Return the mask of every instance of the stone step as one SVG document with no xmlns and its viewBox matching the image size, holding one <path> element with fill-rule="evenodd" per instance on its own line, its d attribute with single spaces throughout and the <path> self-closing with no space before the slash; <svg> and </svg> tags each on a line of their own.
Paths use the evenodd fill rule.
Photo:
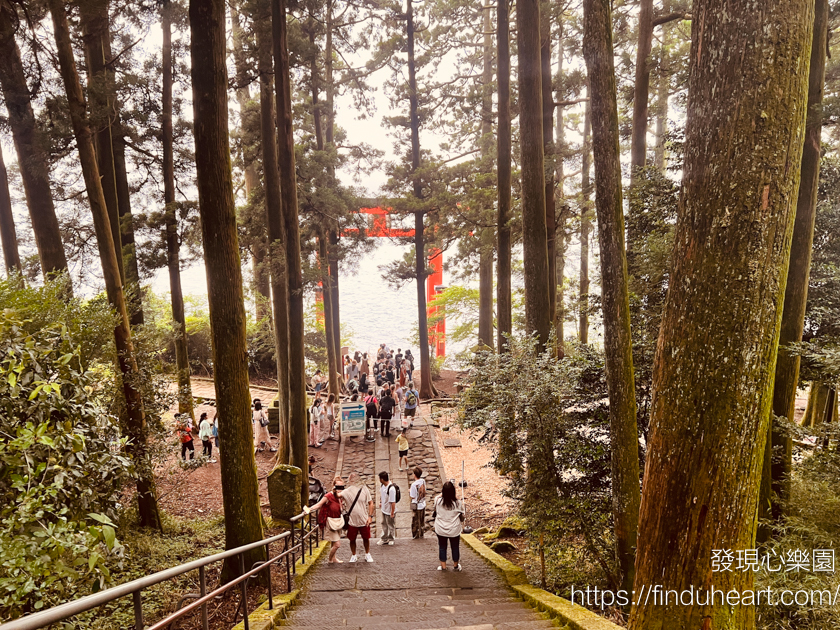
<svg viewBox="0 0 840 630">
<path fill-rule="evenodd" d="M 311 619 L 315 620 L 321 619 L 326 615 L 341 617 L 365 616 L 378 617 L 399 614 L 406 608 L 423 612 L 423 614 L 456 615 L 467 615 L 471 614 L 482 615 L 486 613 L 523 613 L 532 614 L 532 610 L 523 603 L 514 601 L 506 603 L 486 605 L 478 605 L 461 600 L 439 601 L 412 601 L 408 600 L 396 601 L 378 601 L 375 596 L 363 602 L 346 602 L 339 606 L 313 605 L 305 603 L 297 609 L 290 613 L 290 618 L 297 620 Z"/>
</svg>

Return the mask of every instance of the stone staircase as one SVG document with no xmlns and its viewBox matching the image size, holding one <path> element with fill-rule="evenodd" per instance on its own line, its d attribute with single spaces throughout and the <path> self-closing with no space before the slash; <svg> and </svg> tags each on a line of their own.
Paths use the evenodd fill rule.
<svg viewBox="0 0 840 630">
<path fill-rule="evenodd" d="M 517 599 L 497 572 L 462 542 L 461 549 L 462 572 L 437 571 L 438 561 L 437 542 L 434 534 L 427 533 L 426 538 L 417 540 L 398 538 L 394 546 L 370 546 L 374 563 L 365 562 L 359 539 L 359 555 L 362 562 L 349 563 L 349 545 L 344 538 L 338 556 L 345 564 L 331 564 L 321 561 L 308 579 L 302 596 L 283 624 L 288 627 L 312 630 L 340 628 L 390 630 L 434 630 L 444 628 L 459 628 L 473 630 L 526 630 L 555 627 L 552 621 Z"/>
</svg>

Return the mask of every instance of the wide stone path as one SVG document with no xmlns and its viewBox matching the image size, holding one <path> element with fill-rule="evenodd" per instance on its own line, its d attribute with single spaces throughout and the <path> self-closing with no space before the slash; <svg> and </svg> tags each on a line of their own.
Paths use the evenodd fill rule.
<svg viewBox="0 0 840 630">
<path fill-rule="evenodd" d="M 289 627 L 313 630 L 333 630 L 337 627 L 358 629 L 405 630 L 428 630 L 444 628 L 459 628 L 473 630 L 527 630 L 553 627 L 552 622 L 515 598 L 498 573 L 462 542 L 461 553 L 462 572 L 437 571 L 438 561 L 437 541 L 433 534 L 427 534 L 425 538 L 417 540 L 399 538 L 394 546 L 372 546 L 373 563 L 349 563 L 349 546 L 343 538 L 338 556 L 344 564 L 330 564 L 322 559 L 308 577 L 302 596 L 284 624 Z"/>
</svg>

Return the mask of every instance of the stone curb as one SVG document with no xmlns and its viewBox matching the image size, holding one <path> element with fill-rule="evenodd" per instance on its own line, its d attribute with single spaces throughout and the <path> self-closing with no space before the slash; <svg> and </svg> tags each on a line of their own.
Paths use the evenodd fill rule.
<svg viewBox="0 0 840 630">
<path fill-rule="evenodd" d="M 509 585 L 526 603 L 540 611 L 547 612 L 560 626 L 573 630 L 622 630 L 619 626 L 577 604 L 529 584 L 524 570 L 510 562 L 472 535 L 462 534 L 461 539 L 485 560 L 501 571 Z"/>
<path fill-rule="evenodd" d="M 299 588 L 285 594 L 273 597 L 273 609 L 268 609 L 268 602 L 263 603 L 248 616 L 250 630 L 274 630 L 282 626 L 282 622 L 286 617 L 289 610 L 301 594 L 301 589 Z M 311 556 L 307 556 L 306 563 L 299 560 L 296 564 L 295 580 L 303 578 L 322 556 L 324 551 L 330 547 L 329 541 L 321 541 Z M 236 625 L 232 630 L 244 630 L 244 621 Z"/>
</svg>

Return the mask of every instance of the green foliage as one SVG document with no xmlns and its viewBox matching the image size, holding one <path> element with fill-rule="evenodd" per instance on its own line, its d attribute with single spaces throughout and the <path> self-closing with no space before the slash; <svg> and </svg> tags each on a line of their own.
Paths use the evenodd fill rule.
<svg viewBox="0 0 840 630">
<path fill-rule="evenodd" d="M 4 439 L 0 443 L 0 613 L 6 619 L 52 605 L 87 591 L 104 587 L 111 577 L 106 559 L 121 556 L 123 548 L 116 537 L 115 517 L 121 492 L 133 471 L 132 463 L 121 454 L 123 443 L 115 418 L 104 409 L 105 396 L 96 370 L 85 365 L 81 344 L 65 323 L 42 324 L 34 319 L 23 319 L 15 310 L 6 308 L 0 315 L 0 432 Z"/>
<path fill-rule="evenodd" d="M 574 544 L 578 561 L 601 567 L 601 580 L 612 583 L 614 574 L 610 535 L 611 512 L 609 430 L 603 357 L 589 347 L 568 344 L 566 358 L 559 362 L 549 353 L 537 354 L 534 340 L 511 338 L 511 353 L 501 356 L 486 352 L 477 352 L 469 371 L 469 386 L 462 396 L 458 419 L 464 427 L 486 431 L 482 439 L 490 444 L 494 453 L 492 464 L 498 473 L 509 477 L 508 494 L 519 503 L 518 514 L 525 520 L 532 545 L 543 532 L 550 557 L 558 557 L 564 547 Z M 560 579 L 551 586 L 556 590 L 563 590 L 567 584 Z"/>
</svg>

